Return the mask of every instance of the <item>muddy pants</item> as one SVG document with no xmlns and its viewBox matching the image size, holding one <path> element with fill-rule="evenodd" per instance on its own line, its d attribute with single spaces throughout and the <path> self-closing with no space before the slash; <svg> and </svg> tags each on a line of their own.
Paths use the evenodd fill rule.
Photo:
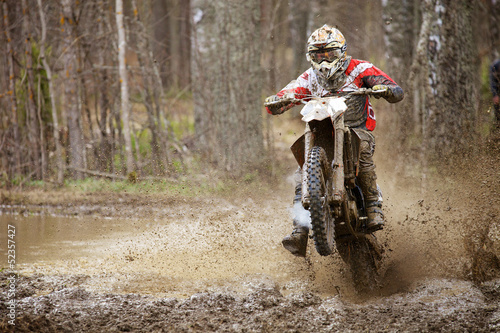
<svg viewBox="0 0 500 333">
<path fill-rule="evenodd" d="M 377 202 L 377 206 L 381 207 L 382 203 L 382 196 L 376 182 L 375 163 L 374 165 L 373 156 L 375 149 L 375 139 L 372 133 L 369 131 L 361 129 L 353 129 L 361 139 L 360 150 L 359 169 L 357 177 L 357 183 L 361 189 L 366 203 L 372 203 Z"/>
<path fill-rule="evenodd" d="M 360 149 L 359 174 L 366 172 L 375 171 L 375 165 L 373 160 L 373 156 L 375 149 L 375 139 L 372 133 L 369 131 L 361 129 L 354 129 L 354 130 L 361 140 Z"/>
</svg>

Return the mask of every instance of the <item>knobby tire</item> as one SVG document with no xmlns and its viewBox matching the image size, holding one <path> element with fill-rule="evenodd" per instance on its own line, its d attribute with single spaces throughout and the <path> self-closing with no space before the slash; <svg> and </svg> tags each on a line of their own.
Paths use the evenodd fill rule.
<svg viewBox="0 0 500 333">
<path fill-rule="evenodd" d="M 313 238 L 317 252 L 322 256 L 326 256 L 332 254 L 335 248 L 334 239 L 334 220 L 331 213 L 327 198 L 327 186 L 332 186 L 328 181 L 328 173 L 329 167 L 325 150 L 316 146 L 311 149 L 308 158 L 307 181 L 310 200 L 309 210 L 311 217 L 311 221 L 313 232 Z"/>
</svg>

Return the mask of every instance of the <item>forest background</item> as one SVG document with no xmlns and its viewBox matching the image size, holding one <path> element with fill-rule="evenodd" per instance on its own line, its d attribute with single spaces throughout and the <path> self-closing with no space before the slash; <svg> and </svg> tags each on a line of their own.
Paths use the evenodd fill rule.
<svg viewBox="0 0 500 333">
<path fill-rule="evenodd" d="M 488 74 L 489 64 L 500 55 L 500 0 L 352 0 L 348 1 L 248 0 L 209 1 L 205 0 L 1 0 L 2 22 L 0 69 L 0 186 L 9 188 L 40 181 L 58 184 L 95 176 L 116 179 L 171 179 L 212 169 L 236 176 L 257 170 L 274 173 L 275 162 L 273 121 L 261 105 L 265 96 L 273 94 L 309 67 L 305 59 L 306 40 L 311 32 L 325 23 L 338 27 L 346 37 L 349 55 L 372 62 L 396 80 L 405 89 L 405 101 L 391 107 L 393 116 L 388 128 L 396 144 L 392 158 L 413 159 L 426 169 L 437 161 L 476 152 L 478 145 L 493 129 Z M 295 110 L 289 117 L 298 116 Z"/>
</svg>

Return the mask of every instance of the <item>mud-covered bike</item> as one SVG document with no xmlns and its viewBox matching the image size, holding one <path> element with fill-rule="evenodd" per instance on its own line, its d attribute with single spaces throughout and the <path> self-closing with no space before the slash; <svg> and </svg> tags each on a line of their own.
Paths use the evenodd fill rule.
<svg viewBox="0 0 500 333">
<path fill-rule="evenodd" d="M 336 248 L 342 258 L 350 267 L 356 289 L 363 292 L 377 289 L 383 253 L 383 247 L 374 235 L 366 227 L 367 218 L 366 207 L 362 192 L 356 181 L 356 177 L 359 167 L 361 139 L 354 128 L 347 126 L 344 121 L 344 115 L 347 109 L 346 99 L 353 95 L 376 95 L 371 89 L 362 89 L 347 93 L 342 96 L 324 97 L 303 96 L 305 99 L 296 99 L 293 94 L 283 96 L 282 100 L 294 103 L 306 104 L 301 111 L 302 119 L 305 123 L 305 133 L 290 147 L 302 171 L 302 206 L 310 212 L 313 239 L 317 252 L 323 256 L 331 255 Z"/>
</svg>

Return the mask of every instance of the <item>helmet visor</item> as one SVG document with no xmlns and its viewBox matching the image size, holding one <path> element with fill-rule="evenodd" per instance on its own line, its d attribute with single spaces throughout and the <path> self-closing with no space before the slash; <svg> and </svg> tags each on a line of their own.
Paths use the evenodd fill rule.
<svg viewBox="0 0 500 333">
<path fill-rule="evenodd" d="M 343 53 L 340 48 L 330 48 L 328 49 L 322 49 L 311 51 L 309 53 L 312 61 L 319 64 L 323 62 L 324 61 L 326 61 L 330 63 L 342 57 Z"/>
</svg>

